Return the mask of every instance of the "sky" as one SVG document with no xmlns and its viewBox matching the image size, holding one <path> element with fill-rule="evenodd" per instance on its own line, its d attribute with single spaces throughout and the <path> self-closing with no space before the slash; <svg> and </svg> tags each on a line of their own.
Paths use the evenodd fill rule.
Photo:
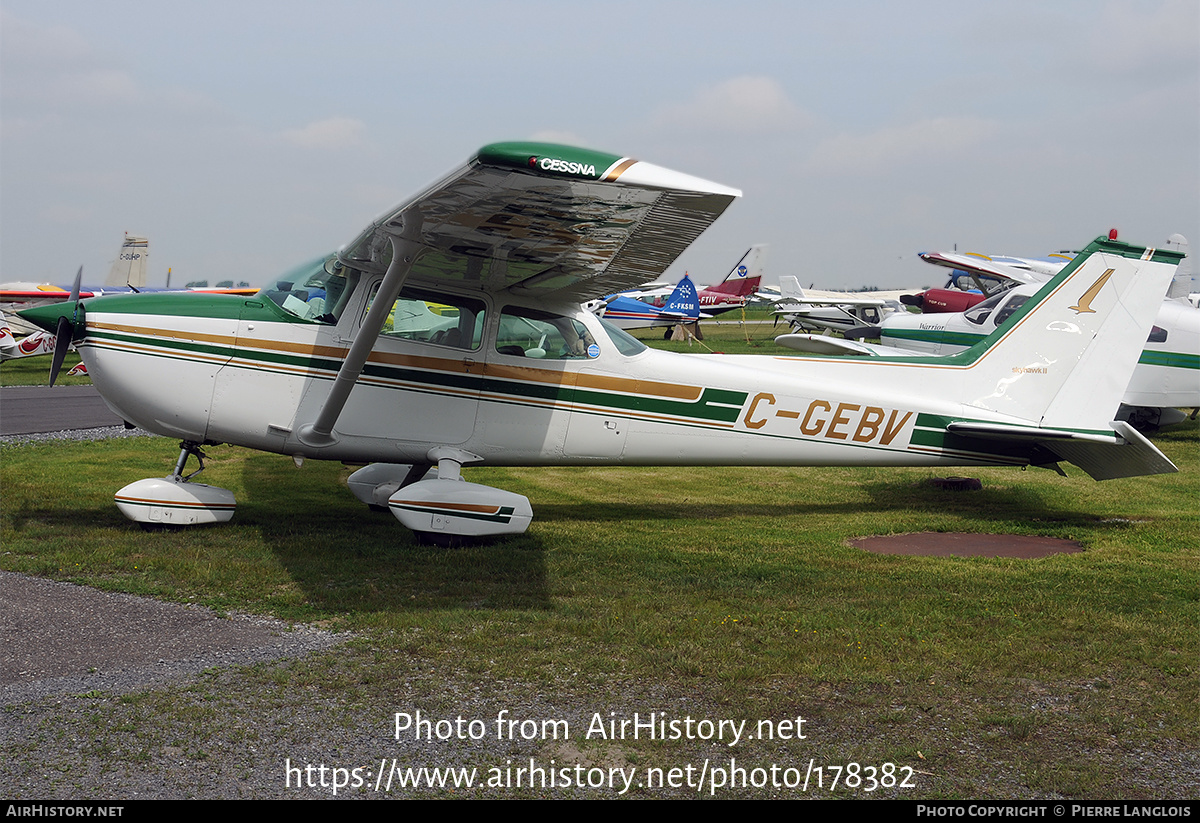
<svg viewBox="0 0 1200 823">
<path fill-rule="evenodd" d="M 264 283 L 280 272 L 348 242 L 375 217 L 495 141 L 546 139 L 631 156 L 744 190 L 741 197 L 664 275 L 717 283 L 751 244 L 767 243 L 766 282 L 791 274 L 820 288 L 918 288 L 945 279 L 915 254 L 950 249 L 1031 257 L 1078 247 L 1114 227 L 1130 242 L 1159 246 L 1176 231 L 1200 244 L 1200 5 L 1195 0 L 911 2 L 459 2 L 207 0 L 190 4 L 104 0 L 0 0 L 0 281 L 39 280 L 67 284 L 81 264 L 87 281 L 102 282 L 126 232 L 150 237 L 149 285 L 200 280 Z"/>
</svg>

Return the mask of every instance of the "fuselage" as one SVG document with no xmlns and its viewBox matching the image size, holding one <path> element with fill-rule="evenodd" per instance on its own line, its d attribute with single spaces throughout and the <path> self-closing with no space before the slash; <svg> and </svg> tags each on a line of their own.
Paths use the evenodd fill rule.
<svg viewBox="0 0 1200 823">
<path fill-rule="evenodd" d="M 396 308 L 395 330 L 381 334 L 336 425 L 334 443 L 321 449 L 302 444 L 297 431 L 318 414 L 363 315 L 374 284 L 366 277 L 353 291 L 335 322 L 301 318 L 266 296 L 137 295 L 98 299 L 86 302 L 86 334 L 77 345 L 95 384 L 116 414 L 152 432 L 199 442 L 225 442 L 284 454 L 362 462 L 421 462 L 433 446 L 455 446 L 497 465 L 597 464 L 666 465 L 933 465 L 1022 464 L 1029 456 L 1019 448 L 974 449 L 944 431 L 946 419 L 1020 422 L 1001 413 L 935 398 L 955 397 L 956 367 L 928 370 L 914 383 L 910 363 L 867 362 L 854 364 L 823 358 L 679 355 L 648 349 L 575 306 L 500 302 L 476 292 L 422 294 L 425 304 L 446 312 L 444 322 L 414 321 L 403 328 Z M 477 331 L 453 336 L 469 317 Z M 561 343 L 557 328 L 573 329 Z"/>
</svg>

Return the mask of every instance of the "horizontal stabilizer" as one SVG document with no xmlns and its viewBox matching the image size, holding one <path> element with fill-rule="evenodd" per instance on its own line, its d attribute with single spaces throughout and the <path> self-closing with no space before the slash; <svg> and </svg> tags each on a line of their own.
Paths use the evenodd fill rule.
<svg viewBox="0 0 1200 823">
<path fill-rule="evenodd" d="M 1114 421 L 1110 424 L 1114 430 L 1114 437 L 1029 426 L 1015 426 L 969 421 L 949 423 L 947 430 L 954 434 L 987 440 L 1017 441 L 1036 444 L 1084 470 L 1095 480 L 1103 480 L 1177 472 L 1178 468 L 1149 441 L 1126 422 Z"/>
</svg>

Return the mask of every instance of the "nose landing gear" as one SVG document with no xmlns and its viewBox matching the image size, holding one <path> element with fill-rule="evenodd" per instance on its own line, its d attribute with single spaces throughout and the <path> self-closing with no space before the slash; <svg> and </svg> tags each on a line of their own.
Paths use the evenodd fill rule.
<svg viewBox="0 0 1200 823">
<path fill-rule="evenodd" d="M 150 478 L 131 483 L 117 492 L 114 499 L 121 512 L 146 530 L 153 531 L 190 525 L 225 522 L 232 518 L 237 503 L 231 490 L 190 481 L 204 469 L 204 455 L 196 441 L 182 441 L 180 445 L 181 451 L 172 475 L 162 478 Z M 192 473 L 183 475 L 189 456 L 195 456 L 200 467 Z"/>
</svg>

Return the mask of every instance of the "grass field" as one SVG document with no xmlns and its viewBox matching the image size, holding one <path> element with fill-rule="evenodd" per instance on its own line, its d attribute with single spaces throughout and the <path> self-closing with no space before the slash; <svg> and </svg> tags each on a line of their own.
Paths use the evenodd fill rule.
<svg viewBox="0 0 1200 823">
<path fill-rule="evenodd" d="M 0 387 L 12 386 L 47 385 L 51 361 L 51 356 L 36 356 L 5 361 L 0 367 Z M 55 385 L 77 385 L 88 384 L 92 381 L 86 376 L 70 376 L 66 373 L 80 362 L 79 355 L 71 350 L 65 358 Z"/>
<path fill-rule="evenodd" d="M 240 507 L 228 526 L 162 534 L 144 534 L 118 514 L 111 493 L 132 480 L 170 471 L 175 442 L 157 438 L 0 447 L 2 568 L 106 589 L 319 625 L 353 635 L 339 649 L 298 660 L 216 671 L 179 687 L 126 696 L 82 695 L 4 711 L 41 731 L 40 744 L 5 742 L 0 794 L 18 796 L 32 783 L 46 796 L 122 796 L 122 777 L 160 770 L 171 792 L 187 795 L 295 796 L 281 785 L 285 759 L 353 767 L 396 756 L 413 766 L 491 766 L 528 759 L 601 769 L 679 769 L 680 783 L 735 761 L 748 770 L 822 767 L 823 788 L 720 787 L 715 796 L 1188 798 L 1200 792 L 1197 715 L 1200 429 L 1193 421 L 1155 439 L 1181 470 L 1179 474 L 1097 483 L 1078 473 L 981 469 L 982 492 L 942 492 L 925 483 L 934 470 L 733 468 L 467 469 L 467 478 L 530 496 L 535 516 L 527 535 L 480 546 L 442 550 L 420 546 L 387 514 L 370 514 L 345 488 L 345 467 L 216 446 L 202 480 L 234 490 Z M 1031 534 L 1078 539 L 1086 551 L 1036 560 L 887 557 L 848 547 L 850 537 L 926 530 Z M 434 745 L 408 756 L 392 735 L 392 713 L 419 710 L 433 718 L 569 718 L 572 739 Z M 776 724 L 803 716 L 803 740 L 612 740 L 583 734 L 594 719 L 631 719 L 634 713 Z M 617 796 L 611 789 L 438 789 L 412 793 L 434 796 Z M 896 764 L 892 784 L 867 790 L 866 767 Z M 632 788 L 627 796 L 698 796 L 695 787 Z M 707 345 L 736 343 L 706 328 Z"/>
</svg>

